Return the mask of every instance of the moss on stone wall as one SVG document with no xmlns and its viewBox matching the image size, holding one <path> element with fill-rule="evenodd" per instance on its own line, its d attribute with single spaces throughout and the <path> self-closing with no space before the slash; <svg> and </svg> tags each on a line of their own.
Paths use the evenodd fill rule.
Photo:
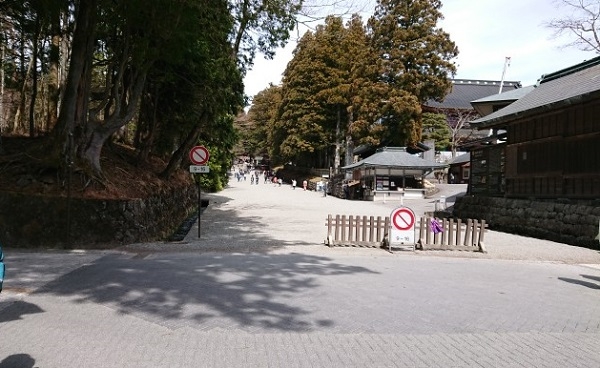
<svg viewBox="0 0 600 368">
<path fill-rule="evenodd" d="M 7 246 L 27 248 L 34 247 L 65 248 L 75 248 L 110 247 L 129 243 L 164 240 L 170 236 L 197 206 L 197 189 L 193 186 L 169 190 L 171 191 L 150 195 L 146 198 L 125 200 L 91 199 L 34 196 L 15 193 L 0 192 L 0 234 Z"/>
</svg>

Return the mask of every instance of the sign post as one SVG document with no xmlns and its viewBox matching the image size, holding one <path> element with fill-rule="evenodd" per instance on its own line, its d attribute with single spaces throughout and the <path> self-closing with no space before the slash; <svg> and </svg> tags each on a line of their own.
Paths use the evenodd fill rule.
<svg viewBox="0 0 600 368">
<path fill-rule="evenodd" d="M 393 245 L 410 246 L 414 251 L 415 241 L 415 229 L 416 217 L 414 211 L 407 207 L 398 207 L 391 212 L 390 219 L 390 227 L 388 243 L 390 253 Z"/>
<path fill-rule="evenodd" d="M 195 146 L 190 150 L 189 157 L 190 161 L 194 164 L 189 167 L 190 173 L 197 174 L 205 173 L 209 173 L 209 166 L 206 166 L 210 157 L 210 154 L 207 148 L 203 146 Z M 196 180 L 197 184 L 198 198 L 198 210 L 198 238 L 202 237 L 201 236 L 201 205 L 202 207 L 201 192 L 200 181 Z"/>
</svg>

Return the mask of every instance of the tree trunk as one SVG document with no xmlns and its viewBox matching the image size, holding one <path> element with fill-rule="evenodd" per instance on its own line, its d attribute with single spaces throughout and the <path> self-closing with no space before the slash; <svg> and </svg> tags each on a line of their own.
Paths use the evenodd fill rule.
<svg viewBox="0 0 600 368">
<path fill-rule="evenodd" d="M 187 136 L 184 142 L 180 146 L 173 154 L 167 166 L 160 176 L 164 178 L 169 178 L 177 168 L 182 162 L 184 156 L 193 146 L 197 141 L 202 131 L 203 124 L 205 117 L 205 113 L 203 113 L 198 120 L 199 121 L 190 132 Z"/>
<path fill-rule="evenodd" d="M 340 156 L 341 144 L 340 140 L 341 134 L 340 135 L 341 115 L 341 107 L 339 104 L 337 107 L 337 116 L 335 136 L 335 147 L 334 168 L 334 172 L 337 173 L 339 172 L 340 163 L 341 159 Z"/>
<path fill-rule="evenodd" d="M 90 78 L 97 17 L 95 13 L 97 0 L 78 1 L 79 8 L 77 9 L 75 30 L 73 35 L 72 50 L 64 94 L 56 126 L 53 132 L 57 143 L 55 146 L 54 159 L 61 163 L 68 162 L 73 159 L 73 152 L 69 152 L 69 137 L 73 136 L 76 146 L 80 142 L 84 135 L 85 120 L 88 112 L 88 99 L 90 87 Z"/>
<path fill-rule="evenodd" d="M 49 56 L 48 87 L 48 94 L 47 99 L 48 111 L 46 119 L 47 130 L 52 131 L 56 125 L 58 114 L 59 88 L 60 43 L 61 39 L 60 34 L 60 14 L 56 19 L 52 19 L 51 33 L 52 32 Z"/>
<path fill-rule="evenodd" d="M 346 143 L 345 154 L 345 166 L 352 164 L 353 162 L 354 154 L 353 156 L 354 144 L 351 134 L 351 127 L 353 123 L 353 113 L 352 108 L 349 108 L 348 114 L 348 124 L 346 130 L 346 135 L 345 139 Z"/>
<path fill-rule="evenodd" d="M 100 161 L 102 149 L 104 144 L 113 132 L 101 129 L 95 129 L 92 133 L 89 139 L 82 157 L 85 162 L 89 164 L 95 173 L 100 174 L 101 172 L 101 165 Z"/>
<path fill-rule="evenodd" d="M 38 81 L 37 62 L 39 49 L 38 42 L 40 30 L 39 31 L 40 25 L 39 16 L 36 16 L 34 38 L 32 41 L 33 45 L 32 56 L 31 54 L 32 62 L 31 60 L 32 68 L 32 81 L 31 96 L 29 112 L 29 136 L 34 138 L 35 134 L 35 106 L 37 98 Z"/>
<path fill-rule="evenodd" d="M 2 135 L 4 131 L 5 120 L 4 115 L 4 107 L 5 85 L 4 80 L 5 76 L 4 67 L 0 67 L 0 154 L 4 154 L 4 149 L 2 143 Z M 2 42 L 0 45 L 0 61 L 2 65 L 4 64 L 5 52 L 5 44 Z M 2 23 L 0 20 L 0 30 L 2 30 Z"/>
</svg>

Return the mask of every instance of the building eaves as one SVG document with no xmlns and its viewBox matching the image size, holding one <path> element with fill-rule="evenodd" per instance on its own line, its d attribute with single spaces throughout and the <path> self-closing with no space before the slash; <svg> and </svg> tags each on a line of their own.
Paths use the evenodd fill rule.
<svg viewBox="0 0 600 368">
<path fill-rule="evenodd" d="M 532 91 L 513 103 L 489 115 L 470 122 L 471 126 L 480 129 L 485 129 L 506 124 L 512 121 L 590 100 L 596 98 L 600 98 L 600 56 L 591 60 L 557 72 L 549 74 L 551 78 L 543 76 L 540 81 Z"/>
<path fill-rule="evenodd" d="M 442 102 L 438 102 L 433 100 L 428 101 L 425 105 L 429 107 L 441 109 L 465 109 L 472 110 L 471 101 L 493 95 L 498 94 L 502 82 L 502 92 L 509 91 L 521 88 L 520 82 L 514 81 L 504 81 L 506 82 L 487 80 L 455 79 L 452 82 L 452 90 L 447 94 Z"/>
<path fill-rule="evenodd" d="M 509 90 L 509 91 L 484 97 L 470 102 L 473 104 L 480 104 L 487 103 L 485 104 L 494 103 L 510 103 L 516 101 L 535 89 L 534 85 L 521 88 Z"/>
<path fill-rule="evenodd" d="M 374 154 L 356 163 L 342 167 L 342 169 L 348 170 L 360 167 L 367 167 L 371 166 L 384 167 L 390 167 L 407 169 L 428 170 L 437 169 L 447 167 L 447 165 L 433 162 L 411 154 L 407 152 L 404 148 L 390 147 L 387 147 L 380 149 Z"/>
</svg>

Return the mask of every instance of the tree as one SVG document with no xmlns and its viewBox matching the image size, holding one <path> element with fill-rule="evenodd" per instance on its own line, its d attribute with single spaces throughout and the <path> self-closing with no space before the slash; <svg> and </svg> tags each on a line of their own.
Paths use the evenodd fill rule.
<svg viewBox="0 0 600 368">
<path fill-rule="evenodd" d="M 461 144 L 468 140 L 473 133 L 473 129 L 468 129 L 468 135 L 464 135 L 464 129 L 469 128 L 469 122 L 475 119 L 480 115 L 474 110 L 467 110 L 455 108 L 448 111 L 448 125 L 451 131 L 450 144 L 452 153 L 452 157 L 456 157 L 456 151 Z"/>
<path fill-rule="evenodd" d="M 302 7 L 303 0 L 230 0 L 230 7 L 234 16 L 234 23 L 232 35 L 233 40 L 232 49 L 233 56 L 237 59 L 243 73 L 252 66 L 257 50 L 261 52 L 268 58 L 273 58 L 276 47 L 284 47 L 291 31 L 297 23 L 296 17 Z"/>
<path fill-rule="evenodd" d="M 294 53 L 294 57 L 288 64 L 283 76 L 282 85 L 282 99 L 275 136 L 280 147 L 281 158 L 284 162 L 290 160 L 299 165 L 312 166 L 316 163 L 314 160 L 318 152 L 325 151 L 331 142 L 331 123 L 316 96 L 320 90 L 319 86 L 326 84 L 328 76 L 323 73 L 325 65 L 323 60 L 317 56 L 319 52 L 314 33 L 307 32 L 298 43 Z"/>
<path fill-rule="evenodd" d="M 557 0 L 558 7 L 569 11 L 561 12 L 561 14 L 571 14 L 559 18 L 555 18 L 546 23 L 547 27 L 555 31 L 554 35 L 558 37 L 568 32 L 576 38 L 565 46 L 573 46 L 585 51 L 592 51 L 600 55 L 600 3 L 596 0 Z"/>
<path fill-rule="evenodd" d="M 341 17 L 327 17 L 323 25 L 319 25 L 314 33 L 307 32 L 295 50 L 293 59 L 284 73 L 280 122 L 284 131 L 289 134 L 282 141 L 282 153 L 294 154 L 294 160 L 303 157 L 304 164 L 314 166 L 333 166 L 336 172 L 341 163 L 341 155 L 345 141 L 346 163 L 351 159 L 353 146 L 352 127 L 354 114 L 358 109 L 354 106 L 363 90 L 361 83 L 362 65 L 368 52 L 368 46 L 361 18 L 356 14 L 345 26 Z"/>
<path fill-rule="evenodd" d="M 446 118 L 446 114 L 426 113 L 422 113 L 423 137 L 424 140 L 433 139 L 435 142 L 435 151 L 444 151 L 450 146 L 451 136 L 451 131 Z"/>
<path fill-rule="evenodd" d="M 44 139 L 44 152 L 50 152 L 41 163 L 64 174 L 66 168 L 74 164 L 79 173 L 104 181 L 100 158 L 105 145 L 116 139 L 137 149 L 139 161 L 157 154 L 169 161 L 162 174 L 166 179 L 181 166 L 190 147 L 202 140 L 213 145 L 213 156 L 227 158 L 230 153 L 215 151 L 228 148 L 237 137 L 233 132 L 233 119 L 244 105 L 242 74 L 251 66 L 256 51 L 269 56 L 288 39 L 302 0 L 132 0 L 124 1 L 102 0 L 9 0 L 0 2 L 0 43 L 2 75 L 10 97 L 22 101 L 7 108 L 0 104 L 1 117 L 8 115 L 17 123 L 8 129 L 18 133 L 25 133 L 28 121 L 30 132 L 52 131 Z"/>
<path fill-rule="evenodd" d="M 243 140 L 250 142 L 249 145 L 253 150 L 250 154 L 266 154 L 270 157 L 279 156 L 279 151 L 278 146 L 274 143 L 280 139 L 275 137 L 278 116 L 278 112 L 281 104 L 281 87 L 272 85 L 254 96 L 252 105 L 248 114 L 248 118 L 252 123 L 252 128 L 245 132 L 241 132 Z"/>
<path fill-rule="evenodd" d="M 451 60 L 457 56 L 458 50 L 447 33 L 437 26 L 437 22 L 444 17 L 440 11 L 442 4 L 440 0 L 378 0 L 374 15 L 368 20 L 368 29 L 372 47 L 377 57 L 376 64 L 377 68 L 372 76 L 379 85 L 375 98 L 381 98 L 382 121 L 382 140 L 392 144 L 414 146 L 421 138 L 420 105 L 430 99 L 441 101 L 451 87 L 449 75 L 454 75 L 456 68 Z"/>
</svg>

